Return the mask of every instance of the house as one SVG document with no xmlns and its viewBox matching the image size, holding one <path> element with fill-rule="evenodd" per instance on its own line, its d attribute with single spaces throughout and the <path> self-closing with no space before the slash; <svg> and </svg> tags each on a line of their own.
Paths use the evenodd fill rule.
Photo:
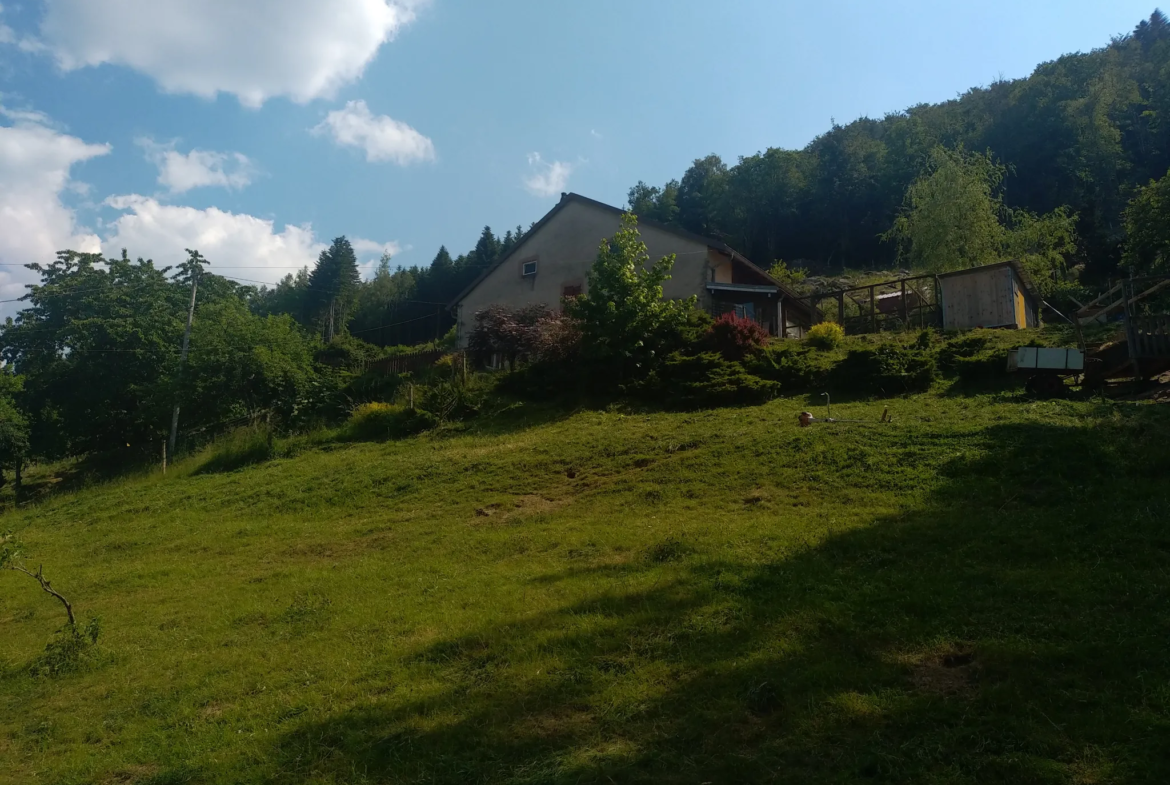
<svg viewBox="0 0 1170 785">
<path fill-rule="evenodd" d="M 586 293 L 588 277 L 602 241 L 616 235 L 625 211 L 576 194 L 563 194 L 559 203 L 525 235 L 521 243 L 476 279 L 451 305 L 457 321 L 459 346 L 466 346 L 478 312 L 492 305 L 521 307 L 539 304 L 558 310 L 564 299 Z M 647 221 L 640 221 L 639 229 L 652 261 L 671 254 L 677 257 L 669 280 L 663 284 L 664 297 L 674 300 L 697 296 L 700 307 L 714 315 L 733 312 L 762 324 L 773 336 L 802 337 L 817 313 L 809 304 L 799 301 L 796 294 L 720 240 L 702 237 L 684 230 Z"/>
<path fill-rule="evenodd" d="M 1009 261 L 938 275 L 941 294 L 943 329 L 1004 328 L 1022 329 L 1039 326 L 1039 301 L 1027 277 L 1017 263 Z"/>
</svg>

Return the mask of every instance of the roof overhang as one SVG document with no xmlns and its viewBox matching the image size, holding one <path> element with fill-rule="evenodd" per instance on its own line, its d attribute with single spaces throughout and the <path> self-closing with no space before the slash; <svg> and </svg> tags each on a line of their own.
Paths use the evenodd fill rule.
<svg viewBox="0 0 1170 785">
<path fill-rule="evenodd" d="M 721 283 L 709 282 L 705 287 L 712 292 L 732 292 L 741 293 L 764 294 L 771 296 L 779 294 L 781 289 L 777 286 L 748 284 Z"/>
</svg>

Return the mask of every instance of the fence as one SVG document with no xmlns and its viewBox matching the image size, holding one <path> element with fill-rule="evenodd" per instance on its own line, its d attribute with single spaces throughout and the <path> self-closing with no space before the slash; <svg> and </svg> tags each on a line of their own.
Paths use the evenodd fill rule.
<svg viewBox="0 0 1170 785">
<path fill-rule="evenodd" d="M 836 321 L 850 334 L 876 333 L 885 330 L 900 330 L 910 328 L 942 327 L 941 298 L 937 278 L 931 275 L 894 280 L 847 289 L 820 293 L 799 299 L 824 314 L 825 318 Z"/>
<path fill-rule="evenodd" d="M 1133 345 L 1131 354 L 1136 358 L 1144 359 L 1155 358 L 1170 358 L 1170 315 L 1156 315 L 1152 316 L 1136 317 L 1131 319 Z"/>
<path fill-rule="evenodd" d="M 450 353 L 442 350 L 422 350 L 386 357 L 375 361 L 371 361 L 363 364 L 362 371 L 372 371 L 387 374 L 400 374 L 409 373 L 431 367 L 441 358 Z"/>
</svg>

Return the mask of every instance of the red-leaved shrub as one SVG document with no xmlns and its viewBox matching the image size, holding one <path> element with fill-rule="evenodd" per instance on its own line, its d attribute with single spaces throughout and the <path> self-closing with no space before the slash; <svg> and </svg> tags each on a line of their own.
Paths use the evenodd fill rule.
<svg viewBox="0 0 1170 785">
<path fill-rule="evenodd" d="M 766 345 L 769 335 L 768 330 L 754 320 L 739 317 L 734 313 L 725 313 L 716 320 L 709 329 L 707 337 L 713 348 L 722 354 L 724 358 L 730 361 L 738 361 Z"/>
<path fill-rule="evenodd" d="M 570 360 L 579 349 L 580 332 L 569 318 L 542 305 L 533 305 L 521 308 L 511 308 L 504 306 L 491 306 L 475 314 L 476 326 L 470 337 L 468 349 L 474 361 L 483 364 L 494 354 L 499 355 L 506 365 L 514 369 L 519 361 L 547 361 L 556 362 Z"/>
</svg>

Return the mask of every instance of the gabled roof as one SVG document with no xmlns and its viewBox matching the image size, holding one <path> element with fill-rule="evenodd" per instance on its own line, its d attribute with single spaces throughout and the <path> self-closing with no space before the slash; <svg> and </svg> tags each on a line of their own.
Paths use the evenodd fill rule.
<svg viewBox="0 0 1170 785">
<path fill-rule="evenodd" d="M 638 217 L 640 225 L 657 229 L 708 247 L 743 264 L 776 287 L 786 298 L 796 301 L 812 314 L 806 303 L 799 302 L 799 295 L 774 278 L 721 240 L 702 236 L 677 227 Z M 597 208 L 620 216 L 626 214 L 625 210 L 573 193 L 563 193 L 560 202 L 528 231 L 525 236 L 537 233 L 567 206 L 575 202 Z M 523 241 L 479 276 L 450 303 L 449 307 L 454 308 L 461 302 L 484 280 L 496 270 L 515 256 L 523 245 Z"/>
</svg>

